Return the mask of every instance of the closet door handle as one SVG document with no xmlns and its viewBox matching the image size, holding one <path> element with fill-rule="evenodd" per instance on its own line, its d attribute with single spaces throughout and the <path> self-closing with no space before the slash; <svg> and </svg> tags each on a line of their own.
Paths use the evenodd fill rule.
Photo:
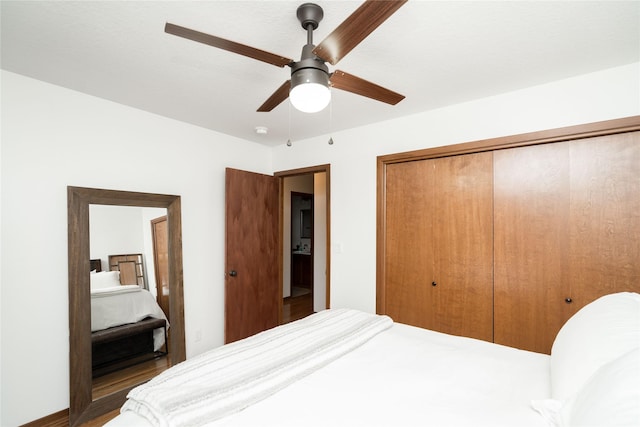
<svg viewBox="0 0 640 427">
<path fill-rule="evenodd" d="M 437 287 L 437 283 L 434 281 L 430 284 L 435 287 L 436 285 Z"/>
<path fill-rule="evenodd" d="M 566 304 L 567 303 L 568 304 L 572 303 L 572 298 L 568 297 L 565 299 Z"/>
<path fill-rule="evenodd" d="M 235 270 L 231 270 L 229 273 L 229 274 L 231 277 L 235 277 L 237 276 L 237 272 Z"/>
</svg>

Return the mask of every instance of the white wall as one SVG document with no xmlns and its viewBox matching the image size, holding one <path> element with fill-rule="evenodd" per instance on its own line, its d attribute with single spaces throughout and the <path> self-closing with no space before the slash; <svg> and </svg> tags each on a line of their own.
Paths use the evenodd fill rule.
<svg viewBox="0 0 640 427">
<path fill-rule="evenodd" d="M 152 219 L 166 215 L 167 211 L 165 208 L 149 208 L 125 206 L 97 205 L 93 204 L 89 206 L 90 259 L 101 258 L 103 271 L 110 270 L 108 255 L 139 253 L 143 255 L 143 264 L 145 285 L 152 294 L 156 297 L 155 273 L 153 253 L 153 242 L 152 229 L 150 223 Z"/>
<path fill-rule="evenodd" d="M 1 340 L 2 408 L 0 426 L 19 425 L 64 409 L 69 406 L 67 244 L 67 185 L 181 195 L 182 208 L 186 344 L 188 357 L 223 343 L 224 287 L 224 168 L 231 167 L 265 173 L 272 173 L 271 150 L 259 145 L 161 117 L 7 72 L 2 70 L 1 153 L 1 245 Z M 203 339 L 195 340 L 199 331 Z M 128 156 L 119 155 L 126 149 Z"/>
<path fill-rule="evenodd" d="M 332 133 L 334 145 L 327 145 L 328 135 L 302 141 L 295 141 L 291 148 L 284 145 L 274 148 L 274 170 L 286 170 L 329 163 L 331 167 L 330 188 L 331 220 L 331 307 L 352 307 L 371 312 L 375 312 L 376 256 L 376 157 L 381 155 L 579 124 L 630 116 L 640 115 L 640 66 L 633 64 L 500 95 L 355 129 Z"/>
<path fill-rule="evenodd" d="M 640 69 L 638 63 L 347 131 L 333 133 L 334 145 L 327 145 L 328 135 L 271 149 L 2 71 L 2 153 L 1 317 L 2 411 L 0 425 L 13 426 L 68 408 L 68 331 L 66 185 L 83 186 L 181 195 L 182 201 L 185 313 L 187 357 L 223 343 L 224 289 L 224 167 L 231 167 L 265 173 L 331 163 L 331 306 L 375 311 L 376 156 L 385 154 L 640 114 Z M 125 148 L 132 154 L 126 159 L 116 154 Z"/>
</svg>

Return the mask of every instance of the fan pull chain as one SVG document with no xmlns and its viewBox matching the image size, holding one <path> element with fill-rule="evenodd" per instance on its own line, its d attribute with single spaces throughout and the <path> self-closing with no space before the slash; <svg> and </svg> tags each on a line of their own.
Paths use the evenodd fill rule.
<svg viewBox="0 0 640 427">
<path fill-rule="evenodd" d="M 329 146 L 330 145 L 333 145 L 334 143 L 332 136 L 332 112 L 333 98 L 330 102 L 329 107 L 329 129 L 330 137 L 328 141 Z"/>
<path fill-rule="evenodd" d="M 290 147 L 292 146 L 291 137 L 291 103 L 289 100 L 288 105 L 288 139 L 286 143 L 287 146 Z"/>
</svg>

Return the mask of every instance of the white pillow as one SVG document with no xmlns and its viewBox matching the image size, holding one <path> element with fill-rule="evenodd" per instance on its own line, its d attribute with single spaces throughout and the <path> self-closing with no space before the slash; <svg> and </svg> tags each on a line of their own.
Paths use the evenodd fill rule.
<svg viewBox="0 0 640 427">
<path fill-rule="evenodd" d="M 110 271 L 106 272 L 98 272 L 90 275 L 91 281 L 91 290 L 102 289 L 116 286 L 120 286 L 120 282 L 119 271 Z"/>
<path fill-rule="evenodd" d="M 577 393 L 591 376 L 603 365 L 619 357 L 640 346 L 640 294 L 627 292 L 605 295 L 585 306 L 567 321 L 557 335 L 552 347 L 550 363 L 551 375 L 551 394 L 553 399 L 564 400 Z"/>
<path fill-rule="evenodd" d="M 640 426 L 640 349 L 636 348 L 617 359 L 601 367 L 588 381 L 578 394 L 564 404 L 561 411 L 561 425 L 566 426 Z"/>
</svg>

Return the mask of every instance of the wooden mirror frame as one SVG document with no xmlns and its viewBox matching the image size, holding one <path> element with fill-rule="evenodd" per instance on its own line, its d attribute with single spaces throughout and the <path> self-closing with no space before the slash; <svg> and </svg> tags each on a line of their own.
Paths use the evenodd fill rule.
<svg viewBox="0 0 640 427">
<path fill-rule="evenodd" d="M 162 208 L 167 208 L 169 262 L 171 335 L 169 352 L 170 364 L 174 365 L 186 359 L 184 322 L 181 211 L 181 201 L 180 196 L 75 187 L 69 186 L 67 190 L 68 202 L 68 263 L 69 285 L 69 333 L 70 391 L 69 424 L 74 427 L 117 408 L 125 402 L 127 393 L 135 386 L 128 387 L 107 396 L 93 400 L 92 391 L 91 335 L 90 274 L 89 205 L 94 204 Z"/>
</svg>

